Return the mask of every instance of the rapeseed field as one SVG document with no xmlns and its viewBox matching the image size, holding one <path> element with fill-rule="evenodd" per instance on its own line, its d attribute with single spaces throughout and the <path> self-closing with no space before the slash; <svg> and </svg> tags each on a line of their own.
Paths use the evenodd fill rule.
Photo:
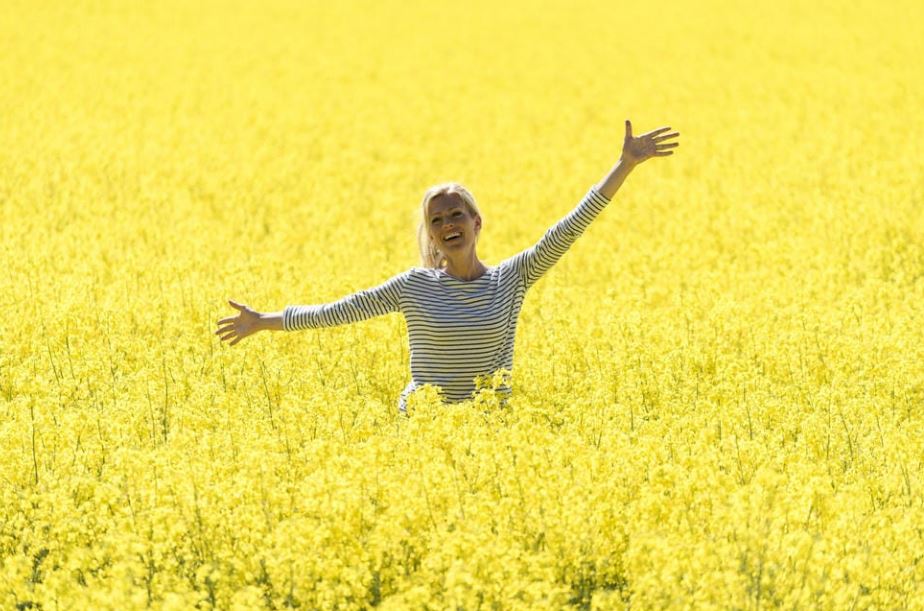
<svg viewBox="0 0 924 611">
<path fill-rule="evenodd" d="M 644 2 L 223 1 L 141 3 L 110 0 L 4 0 L 0 37 L 0 609 L 624 609 L 924 609 L 924 107 L 924 6 L 919 2 Z M 405 417 L 395 403 L 409 376 L 406 323 L 398 313 L 326 329 L 259 333 L 232 347 L 215 336 L 216 320 L 236 314 L 229 299 L 268 313 L 288 305 L 329 303 L 419 265 L 415 234 L 420 197 L 433 183 L 458 180 L 476 196 L 484 221 L 478 255 L 492 265 L 534 244 L 619 159 L 625 119 L 640 133 L 668 125 L 682 135 L 676 154 L 647 161 L 633 171 L 607 208 L 527 295 L 518 325 L 510 404 L 499 403 L 495 378 L 464 404 L 443 404 L 433 387 L 415 393 Z"/>
</svg>

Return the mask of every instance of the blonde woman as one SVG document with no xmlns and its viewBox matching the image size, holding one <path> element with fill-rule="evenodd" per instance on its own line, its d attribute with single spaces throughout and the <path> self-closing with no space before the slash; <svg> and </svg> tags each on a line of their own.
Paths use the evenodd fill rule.
<svg viewBox="0 0 924 611">
<path fill-rule="evenodd" d="M 422 201 L 418 239 L 422 265 L 396 275 L 379 286 L 354 293 L 332 303 L 317 305 L 288 305 L 281 312 L 259 313 L 245 305 L 228 300 L 240 314 L 219 320 L 216 334 L 233 345 L 259 330 L 291 331 L 352 323 L 392 312 L 401 312 L 405 316 L 409 335 L 411 379 L 398 399 L 399 410 L 406 411 L 408 395 L 426 383 L 437 387 L 445 401 L 459 402 L 472 397 L 476 378 L 503 370 L 512 371 L 515 330 L 525 293 L 560 258 L 609 202 L 633 168 L 651 158 L 671 155 L 678 142 L 666 142 L 680 134 L 664 126 L 634 138 L 631 123 L 627 119 L 622 155 L 609 173 L 585 195 L 574 210 L 547 231 L 537 243 L 494 266 L 487 266 L 478 256 L 475 249 L 482 227 L 482 218 L 472 194 L 458 183 L 442 183 L 427 190 Z M 505 401 L 511 390 L 506 382 L 498 390 Z"/>
</svg>

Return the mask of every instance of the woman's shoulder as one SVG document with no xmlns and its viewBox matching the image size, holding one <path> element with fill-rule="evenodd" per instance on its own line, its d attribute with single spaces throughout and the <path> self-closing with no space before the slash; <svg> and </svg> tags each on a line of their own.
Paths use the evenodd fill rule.
<svg viewBox="0 0 924 611">
<path fill-rule="evenodd" d="M 424 279 L 433 279 L 437 278 L 440 272 L 435 268 L 420 267 L 416 266 L 411 268 L 402 274 L 409 278 Z"/>
</svg>

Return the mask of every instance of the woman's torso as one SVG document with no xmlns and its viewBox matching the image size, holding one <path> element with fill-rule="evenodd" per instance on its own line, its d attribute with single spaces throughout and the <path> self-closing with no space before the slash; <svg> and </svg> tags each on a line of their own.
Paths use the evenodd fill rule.
<svg viewBox="0 0 924 611">
<path fill-rule="evenodd" d="M 525 292 L 523 284 L 513 268 L 503 263 L 487 270 L 482 276 L 470 281 L 458 280 L 442 270 L 414 267 L 404 289 L 401 300 L 401 310 L 407 322 L 412 378 L 399 400 L 400 408 L 405 408 L 407 396 L 423 383 L 440 386 L 449 401 L 460 401 L 469 397 L 475 388 L 474 380 L 476 376 L 492 373 L 500 368 L 512 369 L 513 344 L 517 320 Z"/>
</svg>

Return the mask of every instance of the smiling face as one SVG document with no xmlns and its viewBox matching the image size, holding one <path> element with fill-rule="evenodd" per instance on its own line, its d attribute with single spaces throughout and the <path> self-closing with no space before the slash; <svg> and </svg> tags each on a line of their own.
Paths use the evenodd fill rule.
<svg viewBox="0 0 924 611">
<path fill-rule="evenodd" d="M 466 248 L 474 248 L 475 242 L 481 227 L 481 219 L 479 215 L 472 215 L 461 197 L 454 193 L 443 193 L 430 200 L 428 208 L 428 232 L 431 240 L 443 253 L 447 254 L 461 251 Z"/>
</svg>

